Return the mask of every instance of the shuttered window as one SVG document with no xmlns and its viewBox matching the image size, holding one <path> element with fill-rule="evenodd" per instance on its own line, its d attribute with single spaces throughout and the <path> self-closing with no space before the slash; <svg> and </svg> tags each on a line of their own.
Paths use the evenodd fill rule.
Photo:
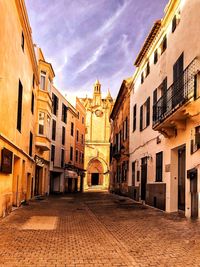
<svg viewBox="0 0 200 267">
<path fill-rule="evenodd" d="M 65 127 L 63 125 L 62 130 L 62 145 L 65 145 Z"/>
<path fill-rule="evenodd" d="M 136 117 L 137 113 L 136 115 L 137 111 L 137 105 L 135 104 L 133 108 L 133 133 L 136 129 Z"/>
<path fill-rule="evenodd" d="M 140 108 L 140 131 L 144 130 L 143 129 L 143 104 Z"/>
<path fill-rule="evenodd" d="M 20 131 L 21 133 L 22 117 L 22 103 L 23 91 L 23 87 L 21 82 L 19 79 L 18 94 L 18 102 L 17 117 L 17 127 L 18 131 Z"/>
<path fill-rule="evenodd" d="M 54 120 L 52 120 L 52 140 L 54 140 L 55 142 L 56 136 L 56 121 Z"/>
<path fill-rule="evenodd" d="M 146 102 L 146 127 L 149 126 L 150 122 L 150 98 L 149 96 Z"/>
<path fill-rule="evenodd" d="M 33 135 L 31 131 L 30 133 L 29 146 L 29 155 L 32 156 L 32 152 L 33 140 Z"/>
<path fill-rule="evenodd" d="M 163 152 L 160 152 L 156 154 L 156 182 L 162 182 L 162 178 L 163 164 Z"/>
</svg>

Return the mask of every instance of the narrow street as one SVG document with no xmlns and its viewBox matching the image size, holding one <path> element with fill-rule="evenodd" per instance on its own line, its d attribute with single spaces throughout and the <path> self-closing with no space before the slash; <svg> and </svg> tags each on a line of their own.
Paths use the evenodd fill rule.
<svg viewBox="0 0 200 267">
<path fill-rule="evenodd" d="M 30 205 L 23 207 L 15 211 L 9 216 L 0 221 L 0 266 L 118 266 L 200 266 L 200 226 L 198 222 L 194 222 L 172 215 L 168 215 L 160 211 L 146 207 L 134 202 L 130 199 L 106 193 L 97 193 L 93 192 L 76 195 L 71 195 L 56 197 L 51 197 L 47 199 L 39 201 L 38 200 L 30 202 Z"/>
</svg>

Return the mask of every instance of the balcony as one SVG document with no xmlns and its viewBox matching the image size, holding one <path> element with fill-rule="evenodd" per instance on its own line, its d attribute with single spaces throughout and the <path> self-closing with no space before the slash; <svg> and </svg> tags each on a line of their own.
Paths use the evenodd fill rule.
<svg viewBox="0 0 200 267">
<path fill-rule="evenodd" d="M 198 107 L 199 103 L 196 103 L 199 101 L 194 101 L 199 97 L 198 86 L 199 73 L 200 69 L 199 61 L 195 58 L 186 68 L 181 76 L 173 83 L 153 106 L 153 129 L 160 132 L 167 137 L 175 136 L 176 132 L 175 129 L 185 129 L 185 122 L 187 118 L 191 116 Z"/>
<path fill-rule="evenodd" d="M 41 151 L 49 151 L 50 149 L 50 139 L 48 137 L 44 136 L 36 136 L 35 144 L 37 148 L 38 147 Z"/>
</svg>

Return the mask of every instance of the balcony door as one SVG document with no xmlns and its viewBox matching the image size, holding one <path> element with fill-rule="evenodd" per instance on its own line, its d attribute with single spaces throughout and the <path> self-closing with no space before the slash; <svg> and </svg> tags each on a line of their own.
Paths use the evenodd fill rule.
<svg viewBox="0 0 200 267">
<path fill-rule="evenodd" d="M 173 109 L 175 107 L 184 100 L 184 79 L 183 75 L 184 67 L 184 54 L 183 52 L 175 63 L 173 67 L 173 86 L 172 101 L 172 105 Z"/>
<path fill-rule="evenodd" d="M 145 200 L 146 198 L 146 192 L 147 176 L 147 157 L 145 157 L 141 159 L 141 200 Z"/>
</svg>

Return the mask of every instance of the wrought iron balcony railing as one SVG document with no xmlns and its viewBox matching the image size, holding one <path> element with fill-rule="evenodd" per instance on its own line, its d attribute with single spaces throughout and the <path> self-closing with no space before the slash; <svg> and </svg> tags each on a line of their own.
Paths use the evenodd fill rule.
<svg viewBox="0 0 200 267">
<path fill-rule="evenodd" d="M 180 107 L 191 99 L 193 98 L 196 99 L 197 95 L 197 74 L 200 70 L 199 66 L 199 62 L 196 57 L 186 68 L 183 72 L 183 73 L 166 91 L 153 106 L 153 127 L 154 127 L 159 124 L 163 121 Z"/>
</svg>

